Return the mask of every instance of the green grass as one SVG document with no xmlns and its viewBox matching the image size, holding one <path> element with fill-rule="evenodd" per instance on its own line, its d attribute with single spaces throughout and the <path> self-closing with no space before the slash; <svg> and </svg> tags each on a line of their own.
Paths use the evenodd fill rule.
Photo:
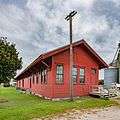
<svg viewBox="0 0 120 120">
<path fill-rule="evenodd" d="M 83 109 L 101 107 L 105 107 L 113 105 L 117 104 L 113 101 L 109 100 L 97 99 L 89 97 L 82 97 L 79 99 L 75 100 L 72 102 L 67 100 L 65 101 L 55 101 L 43 100 L 38 97 L 32 96 L 33 95 L 28 95 L 21 93 L 17 91 L 13 88 L 0 88 L 0 120 L 29 120 L 33 118 L 38 118 L 45 117 L 50 115 L 54 115 L 55 114 L 64 112 L 67 110 L 74 109 L 72 108 L 79 109 Z"/>
</svg>

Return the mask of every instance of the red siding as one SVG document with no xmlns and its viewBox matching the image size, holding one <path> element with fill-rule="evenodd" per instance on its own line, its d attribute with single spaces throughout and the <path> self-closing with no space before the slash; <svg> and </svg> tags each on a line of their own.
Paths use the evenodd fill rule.
<svg viewBox="0 0 120 120">
<path fill-rule="evenodd" d="M 94 58 L 93 59 L 92 55 L 87 53 L 85 49 L 86 48 L 82 48 L 79 46 L 80 47 L 75 47 L 74 50 L 74 65 L 77 65 L 79 67 L 85 67 L 85 83 L 83 84 L 78 83 L 74 85 L 73 90 L 74 96 L 79 96 L 88 95 L 90 91 L 91 86 L 93 85 L 97 85 L 98 83 L 98 65 Z M 54 92 L 54 97 L 69 97 L 70 93 L 69 95 L 69 51 L 65 51 L 63 52 L 58 54 L 54 56 L 53 57 L 53 68 L 54 72 L 53 73 L 53 82 L 54 88 L 53 86 Z M 56 82 L 56 65 L 60 63 L 62 63 L 64 66 L 64 84 L 60 85 L 57 85 Z M 94 76 L 91 72 L 91 68 L 96 68 L 97 72 Z"/>
<path fill-rule="evenodd" d="M 37 85 L 36 82 L 36 76 L 39 74 L 34 74 L 35 78 L 35 83 L 33 84 L 32 78 L 31 81 L 31 88 L 32 92 L 49 98 L 54 98 L 69 97 L 69 50 L 66 50 L 66 51 L 59 53 L 53 56 L 52 57 L 52 63 L 51 68 L 48 72 L 48 77 L 47 84 L 41 84 L 40 82 L 40 78 L 39 77 L 39 82 Z M 80 46 L 74 48 L 74 65 L 76 65 L 78 67 L 85 67 L 85 83 L 83 84 L 78 83 L 74 85 L 73 91 L 74 95 L 75 96 L 79 96 L 88 95 L 90 91 L 91 86 L 94 85 L 98 84 L 98 70 L 99 66 L 98 63 L 93 56 L 87 49 L 82 46 L 78 45 Z M 56 84 L 56 65 L 62 63 L 64 66 L 64 83 L 62 84 Z M 24 79 L 24 87 L 22 87 L 22 80 L 20 80 L 21 84 L 20 86 L 19 81 L 19 79 L 17 84 L 19 88 L 30 89 L 30 78 L 32 75 L 28 77 L 26 77 Z M 95 75 L 92 74 L 91 69 L 92 68 L 96 68 L 97 72 Z M 36 70 L 37 72 L 37 67 Z"/>
</svg>

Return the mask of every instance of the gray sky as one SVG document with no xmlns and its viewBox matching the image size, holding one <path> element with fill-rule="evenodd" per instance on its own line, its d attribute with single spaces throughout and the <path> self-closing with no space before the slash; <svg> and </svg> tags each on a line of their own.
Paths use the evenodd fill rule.
<svg viewBox="0 0 120 120">
<path fill-rule="evenodd" d="M 116 50 L 118 42 L 120 41 L 120 0 L 0 0 L 0 36 L 7 36 L 9 41 L 15 43 L 18 50 L 23 58 L 23 69 L 38 56 L 42 53 L 69 43 L 69 27 L 68 22 L 64 19 L 70 11 L 75 10 L 79 13 L 74 17 L 73 23 L 74 27 L 73 35 L 74 41 L 80 40 L 82 38 L 86 40 L 107 63 L 111 62 L 114 54 Z"/>
</svg>

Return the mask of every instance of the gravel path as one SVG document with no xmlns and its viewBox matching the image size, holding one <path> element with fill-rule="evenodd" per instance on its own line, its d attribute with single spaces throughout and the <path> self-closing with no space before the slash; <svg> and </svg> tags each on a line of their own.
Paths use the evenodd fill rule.
<svg viewBox="0 0 120 120">
<path fill-rule="evenodd" d="M 54 117 L 52 118 L 48 118 L 44 119 L 45 120 L 120 120 L 120 108 L 118 107 L 111 107 L 102 109 L 86 110 L 73 110 L 70 112 L 65 113 Z M 36 120 L 43 120 L 43 119 L 33 119 Z"/>
</svg>

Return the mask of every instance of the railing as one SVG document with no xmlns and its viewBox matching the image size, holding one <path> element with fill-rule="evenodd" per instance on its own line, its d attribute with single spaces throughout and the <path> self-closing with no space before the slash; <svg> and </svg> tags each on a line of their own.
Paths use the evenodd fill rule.
<svg viewBox="0 0 120 120">
<path fill-rule="evenodd" d="M 109 86 L 99 85 L 92 86 L 92 91 L 89 93 L 92 95 L 96 95 L 102 97 L 111 97 L 120 96 L 120 91 L 117 87 L 116 84 L 113 84 Z"/>
<path fill-rule="evenodd" d="M 107 89 L 103 89 L 105 88 L 101 85 L 94 85 L 96 86 L 92 86 L 92 91 L 89 93 L 92 95 L 96 95 L 100 97 L 108 97 L 109 95 L 109 93 Z"/>
</svg>

